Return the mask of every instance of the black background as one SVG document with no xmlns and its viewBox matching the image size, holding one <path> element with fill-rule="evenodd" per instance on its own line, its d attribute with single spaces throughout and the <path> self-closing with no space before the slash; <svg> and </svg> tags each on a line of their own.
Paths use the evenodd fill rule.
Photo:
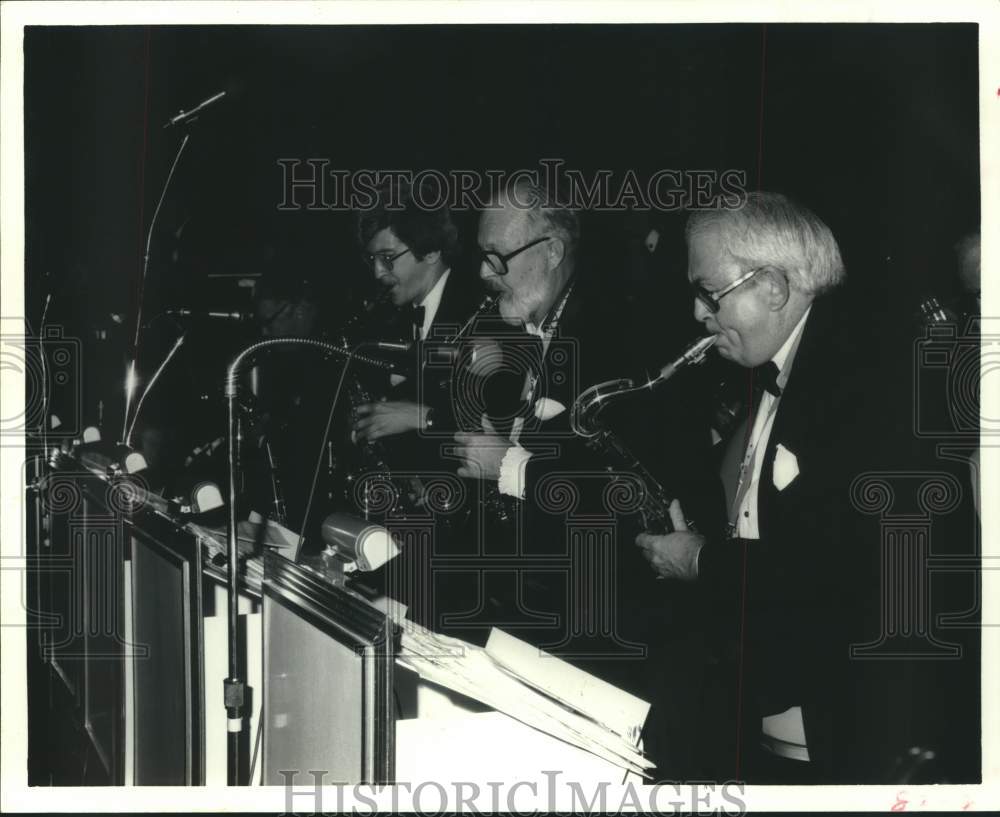
<svg viewBox="0 0 1000 817">
<path fill-rule="evenodd" d="M 169 306 L 244 307 L 247 292 L 221 288 L 207 274 L 255 271 L 277 264 L 331 281 L 340 311 L 347 314 L 362 281 L 349 213 L 277 210 L 284 191 L 278 158 L 328 159 L 333 168 L 471 169 L 537 167 L 539 158 L 558 157 L 570 168 L 646 174 L 661 168 L 746 171 L 748 188 L 783 191 L 806 203 L 830 224 L 839 239 L 853 285 L 876 319 L 902 319 L 927 292 L 945 295 L 955 288 L 953 243 L 979 221 L 978 68 L 977 27 L 971 24 L 769 25 L 716 25 L 28 27 L 25 34 L 26 318 L 37 326 L 45 294 L 54 293 L 49 320 L 86 339 L 98 327 L 112 330 L 94 361 L 85 414 L 102 398 L 111 412 L 135 313 L 146 231 L 181 134 L 161 126 L 170 116 L 224 89 L 230 94 L 197 124 L 160 215 L 154 237 L 144 310 L 147 320 Z M 683 280 L 682 212 L 661 217 L 664 238 L 655 256 L 655 280 L 628 279 L 660 296 L 627 293 L 648 306 L 641 320 L 688 325 L 691 301 L 662 295 Z M 620 214 L 604 214 L 590 227 L 608 287 L 621 289 L 629 231 Z M 238 339 L 218 327 L 189 339 L 185 354 L 215 375 Z M 161 321 L 150 331 L 139 364 L 149 372 L 176 331 Z M 460 215 L 465 246 L 474 242 L 475 213 Z M 112 312 L 125 316 L 122 326 L 109 321 Z"/>
</svg>

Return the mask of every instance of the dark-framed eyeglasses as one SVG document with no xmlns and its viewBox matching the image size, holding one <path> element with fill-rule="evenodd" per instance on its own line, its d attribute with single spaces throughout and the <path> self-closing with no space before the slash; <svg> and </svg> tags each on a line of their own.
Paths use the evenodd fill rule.
<svg viewBox="0 0 1000 817">
<path fill-rule="evenodd" d="M 406 248 L 399 252 L 394 254 L 388 251 L 377 252 L 373 254 L 363 252 L 362 257 L 366 264 L 371 269 L 375 269 L 376 262 L 380 261 L 387 272 L 392 272 L 394 262 L 407 253 L 411 251 L 410 248 Z"/>
<path fill-rule="evenodd" d="M 503 276 L 507 275 L 509 271 L 508 264 L 509 260 L 529 249 L 545 241 L 549 240 L 552 236 L 542 236 L 506 254 L 501 254 L 495 251 L 489 251 L 479 248 L 480 262 L 485 262 L 496 275 Z"/>
<path fill-rule="evenodd" d="M 752 269 L 718 291 L 710 291 L 697 284 L 693 285 L 695 297 L 713 314 L 719 313 L 721 299 L 749 281 L 762 271 L 768 268 L 767 266 L 760 266 Z"/>
</svg>

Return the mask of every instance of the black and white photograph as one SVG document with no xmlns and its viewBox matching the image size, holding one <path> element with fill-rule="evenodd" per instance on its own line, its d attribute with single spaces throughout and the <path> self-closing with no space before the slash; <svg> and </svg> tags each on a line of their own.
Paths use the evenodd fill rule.
<svg viewBox="0 0 1000 817">
<path fill-rule="evenodd" d="M 111 811 L 222 808 L 284 812 L 676 812 L 829 809 L 853 791 L 874 811 L 997 809 L 997 636 L 995 506 L 998 313 L 980 270 L 996 253 L 997 8 L 990 4 L 848 4 L 851 16 L 805 2 L 737 11 L 721 4 L 519 5 L 390 3 L 4 3 L 2 423 L 4 811 Z"/>
</svg>

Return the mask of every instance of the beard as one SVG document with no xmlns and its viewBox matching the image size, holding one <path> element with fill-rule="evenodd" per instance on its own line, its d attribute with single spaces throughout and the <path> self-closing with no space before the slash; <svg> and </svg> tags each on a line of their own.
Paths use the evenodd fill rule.
<svg viewBox="0 0 1000 817">
<path fill-rule="evenodd" d="M 537 288 L 530 291 L 517 293 L 509 289 L 500 294 L 499 313 L 505 322 L 514 325 L 532 322 L 532 315 L 538 312 L 545 298 L 545 293 Z"/>
<path fill-rule="evenodd" d="M 525 305 L 521 302 L 509 291 L 505 291 L 500 294 L 499 303 L 499 313 L 502 319 L 507 323 L 513 325 L 522 324 L 527 320 L 525 312 Z"/>
</svg>

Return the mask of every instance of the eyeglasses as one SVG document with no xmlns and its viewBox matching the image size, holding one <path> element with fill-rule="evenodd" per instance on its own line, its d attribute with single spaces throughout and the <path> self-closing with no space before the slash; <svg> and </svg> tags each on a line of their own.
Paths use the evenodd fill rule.
<svg viewBox="0 0 1000 817">
<path fill-rule="evenodd" d="M 388 273 L 393 271 L 393 262 L 412 250 L 407 248 L 395 254 L 388 252 L 380 252 L 372 254 L 365 253 L 361 256 L 370 270 L 375 268 L 376 261 L 380 261 Z"/>
<path fill-rule="evenodd" d="M 534 240 L 511 252 L 503 255 L 494 251 L 487 251 L 480 248 L 479 253 L 481 263 L 485 262 L 496 275 L 503 276 L 507 275 L 509 271 L 508 265 L 508 261 L 523 252 L 545 241 L 549 240 L 552 236 L 544 236 Z"/>
<path fill-rule="evenodd" d="M 712 292 L 697 284 L 693 285 L 695 297 L 713 314 L 719 313 L 721 299 L 736 289 L 749 281 L 759 273 L 769 267 L 761 266 L 752 269 L 719 291 Z"/>
</svg>

